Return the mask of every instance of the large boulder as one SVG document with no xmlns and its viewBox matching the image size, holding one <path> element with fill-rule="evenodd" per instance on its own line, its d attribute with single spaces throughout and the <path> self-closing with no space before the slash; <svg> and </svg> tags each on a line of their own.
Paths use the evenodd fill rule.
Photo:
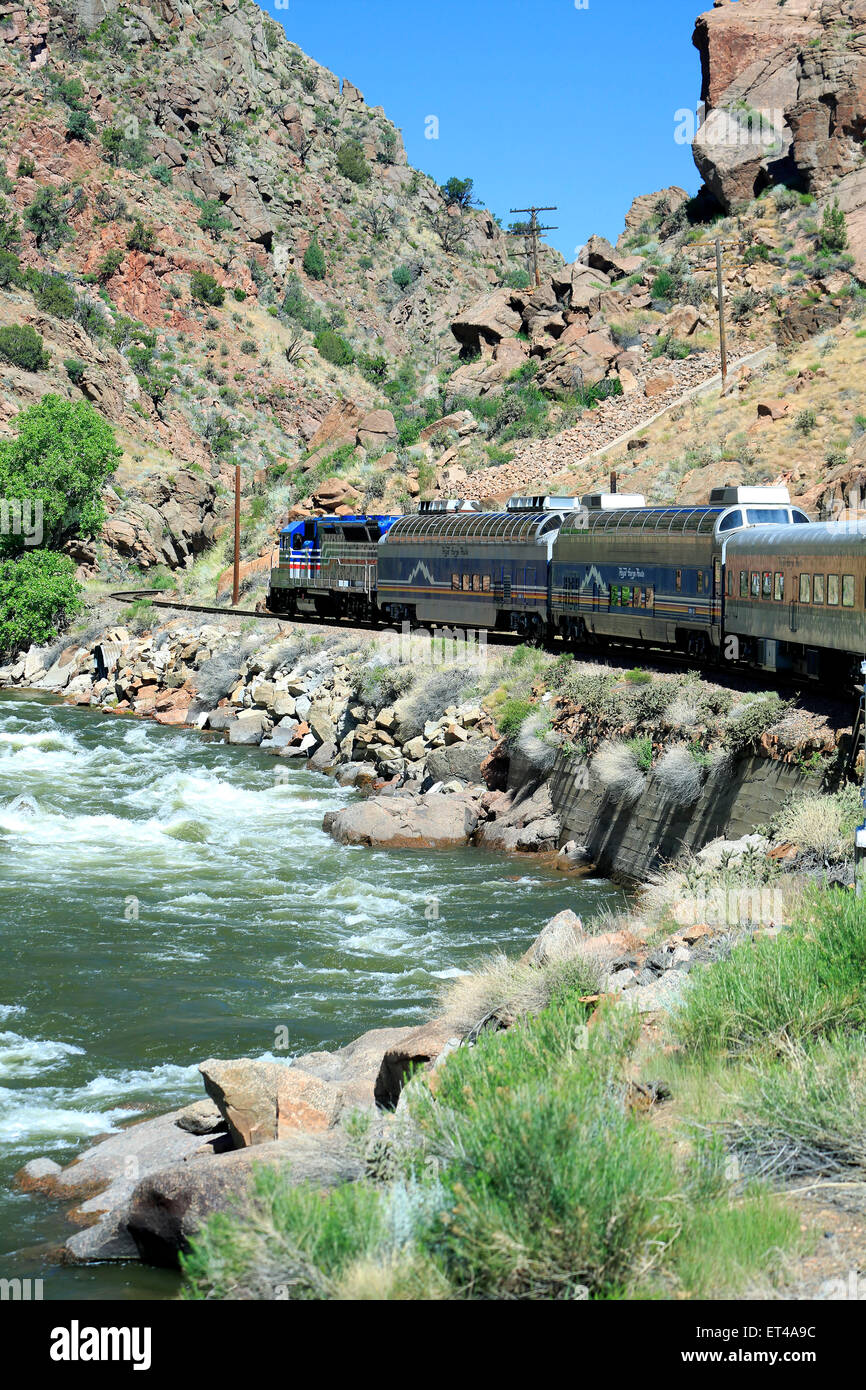
<svg viewBox="0 0 866 1390">
<path fill-rule="evenodd" d="M 580 252 L 579 261 L 593 270 L 603 272 L 606 276 L 616 279 L 631 275 L 642 267 L 643 261 L 641 257 L 625 254 L 616 250 L 604 237 L 593 235 Z"/>
<path fill-rule="evenodd" d="M 393 414 L 387 410 L 382 409 L 372 411 L 365 415 L 359 423 L 357 434 L 357 443 L 368 450 L 383 448 L 390 442 L 397 439 L 397 430 Z"/>
<path fill-rule="evenodd" d="M 488 294 L 465 310 L 452 321 L 451 330 L 463 348 L 473 352 L 482 352 L 485 348 L 489 351 L 504 338 L 514 336 L 522 327 L 521 313 L 513 306 L 514 291 L 503 287 Z"/>
<path fill-rule="evenodd" d="M 142 1261 L 167 1268 L 176 1265 L 179 1253 L 189 1250 L 190 1241 L 206 1218 L 215 1212 L 241 1211 L 250 1193 L 255 1166 L 277 1167 L 287 1185 L 309 1184 L 325 1190 L 362 1177 L 363 1167 L 343 1130 L 311 1134 L 297 1130 L 284 1139 L 216 1156 L 195 1156 L 184 1162 L 169 1164 L 143 1179 L 136 1187 L 123 1223 Z"/>
<path fill-rule="evenodd" d="M 532 945 L 521 958 L 524 963 L 539 967 L 570 960 L 576 956 L 586 936 L 581 919 L 571 909 L 565 909 L 548 921 Z"/>
<path fill-rule="evenodd" d="M 378 847 L 429 849 L 465 846 L 474 834 L 478 823 L 478 810 L 475 800 L 467 795 L 431 793 L 425 796 L 397 795 L 370 798 L 325 816 L 324 827 L 338 843 Z"/>
<path fill-rule="evenodd" d="M 625 218 L 625 227 L 617 242 L 617 249 L 622 250 L 624 242 L 646 225 L 657 226 L 667 217 L 674 213 L 685 203 L 689 201 L 689 194 L 678 186 L 671 186 L 657 192 L 638 196 L 634 198 Z"/>
<path fill-rule="evenodd" d="M 445 1019 L 435 1019 L 408 1032 L 398 1041 L 389 1046 L 382 1059 L 375 1086 L 376 1103 L 381 1107 L 392 1110 L 396 1106 L 405 1083 L 414 1071 L 435 1061 L 453 1040 L 451 1027 Z"/>
<path fill-rule="evenodd" d="M 456 777 L 465 782 L 478 784 L 483 781 L 481 766 L 494 747 L 492 738 L 481 737 L 435 749 L 428 754 L 426 762 L 426 773 L 437 782 L 446 782 Z"/>
</svg>

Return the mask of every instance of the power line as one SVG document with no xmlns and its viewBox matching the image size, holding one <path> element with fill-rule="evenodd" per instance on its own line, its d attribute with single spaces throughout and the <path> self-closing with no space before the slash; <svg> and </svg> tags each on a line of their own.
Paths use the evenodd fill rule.
<svg viewBox="0 0 866 1390">
<path fill-rule="evenodd" d="M 559 210 L 557 205 L 542 207 L 531 207 L 520 209 L 510 208 L 511 213 L 527 213 L 531 215 L 531 219 L 528 231 L 524 228 L 513 230 L 508 234 L 524 236 L 531 241 L 531 251 L 534 279 L 537 288 L 540 284 L 540 277 L 538 265 L 538 242 L 540 233 L 559 229 L 555 226 L 547 225 L 539 225 L 537 216 L 539 212 Z"/>
</svg>

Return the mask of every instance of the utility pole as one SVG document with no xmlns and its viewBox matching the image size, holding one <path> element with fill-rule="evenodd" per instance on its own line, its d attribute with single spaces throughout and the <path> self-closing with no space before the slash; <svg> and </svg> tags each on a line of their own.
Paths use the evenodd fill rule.
<svg viewBox="0 0 866 1390">
<path fill-rule="evenodd" d="M 722 269 L 722 256 L 721 239 L 717 237 L 715 243 L 717 282 L 717 290 L 719 321 L 720 352 L 721 362 L 722 395 L 725 394 L 727 383 L 727 352 Z"/>
<path fill-rule="evenodd" d="M 522 230 L 509 234 L 527 236 L 531 243 L 531 255 L 533 268 L 534 282 L 537 288 L 540 284 L 540 277 L 538 265 L 538 241 L 540 232 L 559 229 L 554 226 L 540 225 L 537 216 L 539 212 L 557 210 L 556 205 L 546 207 L 533 207 L 521 209 L 510 208 L 511 213 L 529 213 L 531 217 L 529 232 Z"/>
<path fill-rule="evenodd" d="M 241 482 L 241 471 L 240 464 L 235 464 L 235 497 L 234 520 L 234 552 L 233 575 L 233 592 L 232 605 L 237 608 L 239 601 L 239 574 L 240 552 L 240 504 Z"/>
</svg>

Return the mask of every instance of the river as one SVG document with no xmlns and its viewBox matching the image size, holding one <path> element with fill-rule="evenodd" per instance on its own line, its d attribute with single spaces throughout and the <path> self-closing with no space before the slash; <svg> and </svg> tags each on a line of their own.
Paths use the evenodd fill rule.
<svg viewBox="0 0 866 1390">
<path fill-rule="evenodd" d="M 66 706 L 49 697 L 0 694 L 0 921 L 3 969 L 0 978 L 0 1277 L 42 1277 L 45 1298 L 148 1298 L 174 1295 L 176 1276 L 135 1266 L 60 1267 L 50 1252 L 71 1231 L 58 1204 L 15 1191 L 11 1175 L 29 1159 L 44 1154 L 66 1163 L 92 1138 L 148 1112 L 156 1113 L 204 1095 L 196 1064 L 206 1056 L 279 1056 L 342 1045 L 369 1028 L 422 1021 L 435 1007 L 437 988 L 494 950 L 524 950 L 546 919 L 567 905 L 587 916 L 621 902 L 620 892 L 602 880 L 575 881 L 547 867 L 472 850 L 442 853 L 394 852 L 338 847 L 321 830 L 322 815 L 354 796 L 323 776 L 283 766 L 259 751 L 228 746 L 195 733 Z M 289 1052 L 274 1049 L 286 1028 Z"/>
</svg>

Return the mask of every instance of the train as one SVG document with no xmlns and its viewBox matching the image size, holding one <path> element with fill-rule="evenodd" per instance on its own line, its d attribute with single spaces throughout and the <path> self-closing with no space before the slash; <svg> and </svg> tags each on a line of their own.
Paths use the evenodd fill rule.
<svg viewBox="0 0 866 1390">
<path fill-rule="evenodd" d="M 514 632 L 531 641 L 591 650 L 616 645 L 680 653 L 700 664 L 732 663 L 812 681 L 831 680 L 857 684 L 866 652 L 866 520 L 814 523 L 783 487 L 714 487 L 704 505 L 648 505 L 641 494 L 597 493 L 580 497 L 513 497 L 503 511 L 483 511 L 477 503 L 446 500 L 422 503 L 415 514 L 323 516 L 297 521 L 280 532 L 279 561 L 271 570 L 268 605 L 271 612 L 399 626 L 403 624 Z"/>
</svg>

